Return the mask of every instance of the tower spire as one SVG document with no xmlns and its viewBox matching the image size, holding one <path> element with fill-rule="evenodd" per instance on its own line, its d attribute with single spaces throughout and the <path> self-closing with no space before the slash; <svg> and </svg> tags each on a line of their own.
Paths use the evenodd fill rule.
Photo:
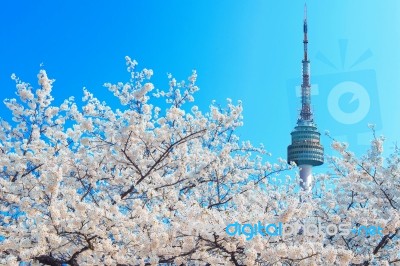
<svg viewBox="0 0 400 266">
<path fill-rule="evenodd" d="M 313 118 L 312 116 L 310 92 L 311 88 L 310 81 L 310 62 L 308 59 L 308 36 L 307 13 L 307 7 L 305 3 L 304 10 L 304 15 L 303 30 L 304 38 L 303 36 L 304 53 L 304 57 L 302 61 L 302 79 L 303 79 L 301 87 L 302 97 L 302 106 L 300 114 L 299 122 L 312 122 Z"/>
<path fill-rule="evenodd" d="M 307 33 L 308 29 L 307 28 L 307 6 L 305 2 L 304 9 L 304 21 L 303 25 L 304 41 L 303 39 L 304 47 L 304 60 L 307 61 L 308 59 L 308 55 L 307 46 L 308 42 Z"/>
</svg>

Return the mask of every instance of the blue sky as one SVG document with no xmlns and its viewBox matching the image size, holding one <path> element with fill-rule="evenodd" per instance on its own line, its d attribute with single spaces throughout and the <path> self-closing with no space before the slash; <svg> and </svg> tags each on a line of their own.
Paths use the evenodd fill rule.
<svg viewBox="0 0 400 266">
<path fill-rule="evenodd" d="M 300 83 L 302 51 L 302 26 L 304 1 L 292 0 L 271 1 L 267 0 L 251 1 L 213 0 L 143 1 L 121 1 L 3 1 L 0 6 L 0 99 L 15 97 L 15 86 L 9 77 L 13 72 L 23 80 L 37 85 L 36 75 L 42 62 L 50 77 L 55 78 L 54 93 L 57 103 L 72 95 L 80 100 L 82 93 L 82 87 L 86 87 L 101 99 L 113 104 L 112 95 L 101 85 L 105 82 L 126 81 L 129 77 L 126 71 L 124 58 L 127 54 L 139 62 L 139 67 L 153 68 L 155 74 L 153 80 L 157 88 L 165 88 L 167 84 L 167 73 L 171 73 L 179 80 L 187 78 L 193 68 L 197 70 L 200 90 L 195 101 L 204 111 L 213 99 L 225 105 L 225 99 L 242 100 L 244 108 L 244 126 L 239 132 L 242 139 L 251 140 L 253 144 L 263 143 L 273 156 L 286 158 L 286 148 L 290 141 L 290 132 L 295 124 L 296 114 L 298 107 L 294 86 Z M 386 136 L 388 147 L 400 139 L 400 74 L 400 4 L 397 0 L 376 1 L 347 0 L 325 1 L 308 0 L 309 41 L 309 55 L 311 62 L 311 82 L 318 91 L 313 100 L 317 123 L 321 132 L 328 130 L 340 139 L 348 141 L 353 149 L 361 153 L 371 136 L 366 123 L 377 123 L 378 133 Z M 10 116 L 2 104 L 0 108 L 0 116 L 6 118 Z M 359 119 L 351 120 L 360 109 L 367 110 L 365 115 L 358 113 Z M 330 141 L 323 136 L 323 144 L 328 148 Z M 342 95 L 331 93 L 341 87 Z M 338 100 L 328 108 L 333 99 Z"/>
</svg>

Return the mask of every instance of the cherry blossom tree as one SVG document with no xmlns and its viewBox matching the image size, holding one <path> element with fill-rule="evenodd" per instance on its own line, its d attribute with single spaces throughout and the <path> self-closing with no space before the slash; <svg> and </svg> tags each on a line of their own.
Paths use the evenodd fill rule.
<svg viewBox="0 0 400 266">
<path fill-rule="evenodd" d="M 400 151 L 396 144 L 390 155 L 385 159 L 383 151 L 384 138 L 376 136 L 374 126 L 370 125 L 373 135 L 370 148 L 366 155 L 358 158 L 349 149 L 347 144 L 333 140 L 332 148 L 339 153 L 338 157 L 329 156 L 329 162 L 333 171 L 328 175 L 324 175 L 324 179 L 334 179 L 335 186 L 316 193 L 315 198 L 321 198 L 321 203 L 315 213 L 322 221 L 336 224 L 343 223 L 351 223 L 355 229 L 367 225 L 376 225 L 383 229 L 381 233 L 374 236 L 362 234 L 351 234 L 347 237 L 339 236 L 331 237 L 327 239 L 332 246 L 343 247 L 352 252 L 352 265 L 398 265 L 400 261 L 400 244 L 399 240 L 400 224 Z"/>
<path fill-rule="evenodd" d="M 333 173 L 319 176 L 312 195 L 299 191 L 296 180 L 282 172 L 295 168 L 283 160 L 273 163 L 265 162 L 265 149 L 240 140 L 235 132 L 242 126 L 242 105 L 228 99 L 225 108 L 213 103 L 205 114 L 194 104 L 194 95 L 199 89 L 196 84 L 197 75 L 194 70 L 188 80 L 179 82 L 169 74 L 168 90 L 156 90 L 150 80 L 154 71 L 148 69 L 136 70 L 137 62 L 126 57 L 129 81 L 105 85 L 120 101 L 119 110 L 100 101 L 88 89 L 83 91 L 83 104 L 78 104 L 72 96 L 59 106 L 53 106 L 52 88 L 53 82 L 42 69 L 38 74 L 39 88 L 35 89 L 14 75 L 18 99 L 5 100 L 5 104 L 12 113 L 12 121 L 0 120 L 0 235 L 4 238 L 0 243 L 0 264 L 17 265 L 21 262 L 38 265 L 156 265 L 165 263 L 179 265 L 324 265 L 371 264 L 377 261 L 389 263 L 398 260 L 399 200 L 399 159 L 397 150 L 385 163 L 382 157 L 382 140 L 375 137 L 370 153 L 359 160 L 343 144 L 334 142 L 333 146 L 340 152 L 339 158 L 330 157 Z M 305 234 L 302 227 L 307 219 L 315 219 L 323 223 L 349 222 L 356 227 L 367 223 L 378 224 L 384 228 L 384 235 L 374 237 L 327 235 L 323 233 L 312 235 Z M 226 233 L 227 225 L 236 222 L 243 224 L 258 221 L 303 225 L 289 236 L 257 235 L 249 241 L 244 234 L 233 237 Z M 160 99 L 165 99 L 165 104 L 154 105 Z M 326 186 L 325 181 L 329 181 L 335 185 Z"/>
</svg>

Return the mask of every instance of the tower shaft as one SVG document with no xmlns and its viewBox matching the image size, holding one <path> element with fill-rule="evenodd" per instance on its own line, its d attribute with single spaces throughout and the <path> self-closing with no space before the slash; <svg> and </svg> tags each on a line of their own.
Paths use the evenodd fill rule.
<svg viewBox="0 0 400 266">
<path fill-rule="evenodd" d="M 300 178 L 301 184 L 300 184 L 303 190 L 308 191 L 311 189 L 312 177 L 312 166 L 310 165 L 301 165 L 299 166 L 300 170 Z"/>
</svg>

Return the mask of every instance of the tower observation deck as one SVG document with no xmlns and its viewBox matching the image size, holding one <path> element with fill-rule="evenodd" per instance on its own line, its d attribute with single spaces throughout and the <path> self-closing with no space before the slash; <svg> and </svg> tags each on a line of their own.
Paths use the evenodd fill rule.
<svg viewBox="0 0 400 266">
<path fill-rule="evenodd" d="M 295 162 L 300 169 L 301 187 L 307 191 L 311 189 L 312 173 L 312 167 L 322 165 L 324 162 L 324 149 L 320 142 L 320 133 L 318 130 L 313 118 L 313 114 L 311 108 L 311 95 L 310 72 L 310 62 L 308 58 L 308 38 L 307 33 L 308 29 L 307 22 L 307 10 L 305 5 L 304 14 L 304 22 L 303 26 L 304 38 L 303 42 L 304 46 L 304 57 L 302 61 L 302 73 L 301 96 L 301 108 L 297 124 L 291 134 L 292 143 L 287 147 L 287 159 L 288 163 Z"/>
</svg>

